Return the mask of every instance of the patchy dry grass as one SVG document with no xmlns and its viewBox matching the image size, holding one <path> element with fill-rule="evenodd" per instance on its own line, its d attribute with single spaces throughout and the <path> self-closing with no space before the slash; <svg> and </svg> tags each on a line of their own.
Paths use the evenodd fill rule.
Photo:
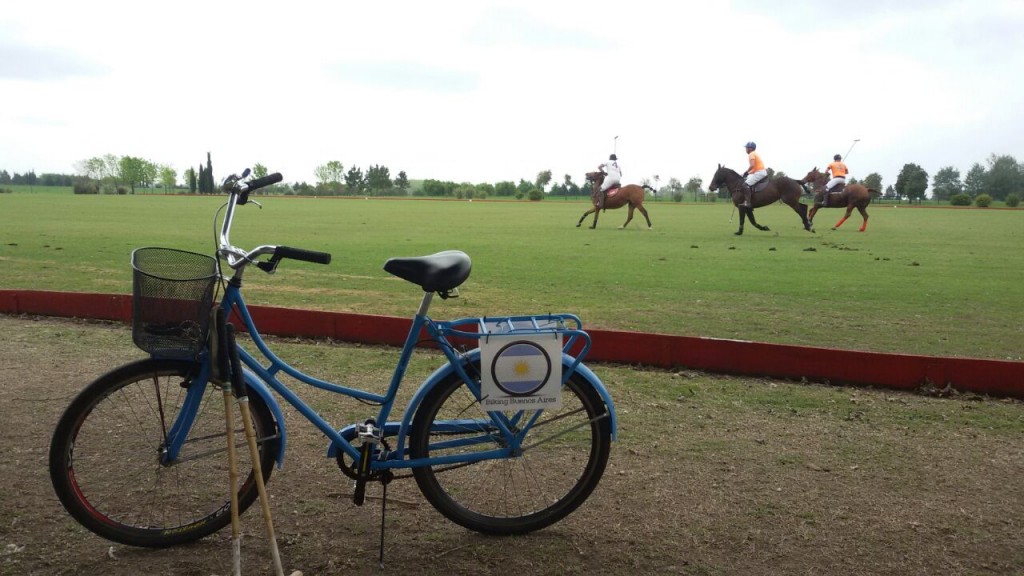
<svg viewBox="0 0 1024 576">
<path fill-rule="evenodd" d="M 593 368 L 612 390 L 620 415 L 620 441 L 614 445 L 606 475 L 590 500 L 567 520 L 533 535 L 515 538 L 483 537 L 452 525 L 426 504 L 411 481 L 394 482 L 389 490 L 385 572 L 376 565 L 380 513 L 375 501 L 358 509 L 347 499 L 351 486 L 324 453 L 326 444 L 315 430 L 288 412 L 290 439 L 285 466 L 268 485 L 285 566 L 312 574 L 585 574 L 590 575 L 659 574 L 709 575 L 746 574 L 1008 575 L 1024 573 L 1024 405 L 1014 401 L 961 396 L 952 398 L 679 372 L 646 371 L 599 364 Z M 142 355 L 131 346 L 128 330 L 116 325 L 0 316 L 0 436 L 0 574 L 224 575 L 231 572 L 228 530 L 190 546 L 154 551 L 112 545 L 79 527 L 61 508 L 48 482 L 47 445 L 58 416 L 76 391 L 110 367 Z M 384 382 L 396 355 L 393 349 L 276 339 L 281 353 L 320 375 L 365 383 Z M 254 507 L 244 518 L 243 565 L 246 574 L 271 573 L 259 515 Z M 312 394 L 310 400 L 343 423 L 361 413 L 324 395 Z M 411 365 L 414 376 L 424 376 L 438 360 L 427 352 Z"/>
</svg>

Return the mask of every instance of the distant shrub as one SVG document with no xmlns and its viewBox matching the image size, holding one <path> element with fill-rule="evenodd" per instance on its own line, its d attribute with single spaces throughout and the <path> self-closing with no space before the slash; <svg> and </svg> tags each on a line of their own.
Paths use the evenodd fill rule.
<svg viewBox="0 0 1024 576">
<path fill-rule="evenodd" d="M 950 204 L 954 206 L 971 206 L 971 199 L 969 195 L 965 193 L 959 193 L 954 195 L 950 199 Z"/>
<path fill-rule="evenodd" d="M 683 198 L 683 192 L 679 191 L 674 191 L 671 195 L 672 202 L 673 201 L 678 203 L 682 202 Z"/>
<path fill-rule="evenodd" d="M 11 193 L 14 192 L 10 189 L 0 187 L 0 194 L 5 193 Z"/>
<path fill-rule="evenodd" d="M 1018 206 L 1020 202 L 1020 197 L 1016 193 L 1012 193 L 1007 196 L 1005 203 L 1008 208 L 1009 207 L 1014 208 Z"/>
<path fill-rule="evenodd" d="M 525 196 L 525 194 L 521 191 L 517 191 L 514 196 L 517 200 L 522 200 Z"/>
<path fill-rule="evenodd" d="M 544 194 L 542 190 L 538 188 L 532 188 L 528 193 L 528 199 L 531 201 L 538 201 L 543 200 Z"/>
<path fill-rule="evenodd" d="M 986 208 L 990 206 L 992 199 L 990 195 L 986 194 L 979 194 L 975 199 L 975 204 L 977 207 Z"/>
<path fill-rule="evenodd" d="M 100 190 L 99 185 L 95 180 L 87 179 L 76 179 L 73 184 L 73 194 L 99 194 Z"/>
</svg>

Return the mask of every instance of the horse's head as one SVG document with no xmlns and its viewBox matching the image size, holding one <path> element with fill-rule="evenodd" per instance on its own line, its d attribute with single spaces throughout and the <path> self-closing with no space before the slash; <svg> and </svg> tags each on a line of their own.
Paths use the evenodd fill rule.
<svg viewBox="0 0 1024 576">
<path fill-rule="evenodd" d="M 586 173 L 586 181 L 590 183 L 600 185 L 603 181 L 605 177 L 606 173 L 599 171 Z"/>
<path fill-rule="evenodd" d="M 729 176 L 730 174 L 738 178 L 738 175 L 734 171 L 719 164 L 717 169 L 709 185 L 709 192 L 716 192 L 721 187 L 728 186 Z"/>
<path fill-rule="evenodd" d="M 826 176 L 825 174 L 818 171 L 817 167 L 815 167 L 805 175 L 805 177 L 798 181 L 802 184 L 810 184 L 814 185 L 818 184 L 822 184 L 825 182 Z"/>
</svg>

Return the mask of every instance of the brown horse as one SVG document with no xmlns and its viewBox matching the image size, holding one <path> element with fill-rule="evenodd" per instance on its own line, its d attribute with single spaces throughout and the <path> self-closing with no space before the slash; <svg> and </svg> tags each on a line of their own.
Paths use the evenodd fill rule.
<svg viewBox="0 0 1024 576">
<path fill-rule="evenodd" d="M 740 223 L 736 235 L 743 235 L 745 219 L 749 217 L 751 224 L 758 229 L 764 231 L 769 231 L 769 227 L 759 225 L 755 219 L 753 209 L 759 207 L 766 206 L 780 200 L 791 207 L 802 219 L 805 230 L 813 232 L 810 222 L 807 216 L 807 207 L 800 202 L 803 192 L 803 188 L 799 182 L 786 176 L 763 180 L 755 185 L 755 189 L 751 196 L 751 207 L 743 206 L 744 198 L 743 188 L 745 184 L 742 175 L 720 164 L 709 186 L 709 191 L 714 192 L 724 185 L 730 192 L 733 203 L 740 211 Z"/>
<path fill-rule="evenodd" d="M 854 208 L 858 209 L 863 218 L 863 223 L 859 230 L 862 232 L 866 230 L 868 219 L 866 208 L 874 197 L 879 195 L 879 191 L 867 188 L 860 184 L 851 184 L 832 192 L 829 196 L 829 202 L 828 206 L 823 206 L 824 192 L 824 187 L 828 180 L 828 174 L 819 172 L 816 166 L 799 182 L 812 184 L 814 192 L 814 204 L 807 219 L 812 221 L 819 208 L 846 208 L 846 214 L 834 225 L 833 230 L 841 226 L 850 216 Z"/>
<path fill-rule="evenodd" d="M 625 223 L 618 228 L 623 229 L 629 224 L 633 217 L 635 208 L 639 210 L 647 222 L 648 229 L 652 229 L 652 225 L 646 209 L 642 206 L 646 188 L 656 193 L 654 188 L 646 184 L 642 185 L 630 184 L 608 190 L 603 209 L 616 209 L 628 204 L 628 214 Z M 586 180 L 592 184 L 592 200 L 593 206 L 582 215 L 575 227 L 580 227 L 587 216 L 594 213 L 593 224 L 589 227 L 592 229 L 596 228 L 600 212 L 601 194 L 600 187 L 606 174 L 599 171 L 586 173 Z"/>
</svg>

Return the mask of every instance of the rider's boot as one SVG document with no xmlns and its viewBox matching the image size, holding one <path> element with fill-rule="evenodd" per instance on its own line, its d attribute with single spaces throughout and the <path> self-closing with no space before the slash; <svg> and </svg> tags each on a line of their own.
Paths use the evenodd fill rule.
<svg viewBox="0 0 1024 576">
<path fill-rule="evenodd" d="M 822 207 L 828 207 L 828 203 L 830 195 L 830 191 L 827 189 L 825 189 L 823 195 Z"/>
<path fill-rule="evenodd" d="M 752 194 L 753 190 L 751 186 L 745 184 L 743 189 L 744 193 L 744 201 L 743 206 L 747 207 L 751 207 L 751 202 Z"/>
</svg>

